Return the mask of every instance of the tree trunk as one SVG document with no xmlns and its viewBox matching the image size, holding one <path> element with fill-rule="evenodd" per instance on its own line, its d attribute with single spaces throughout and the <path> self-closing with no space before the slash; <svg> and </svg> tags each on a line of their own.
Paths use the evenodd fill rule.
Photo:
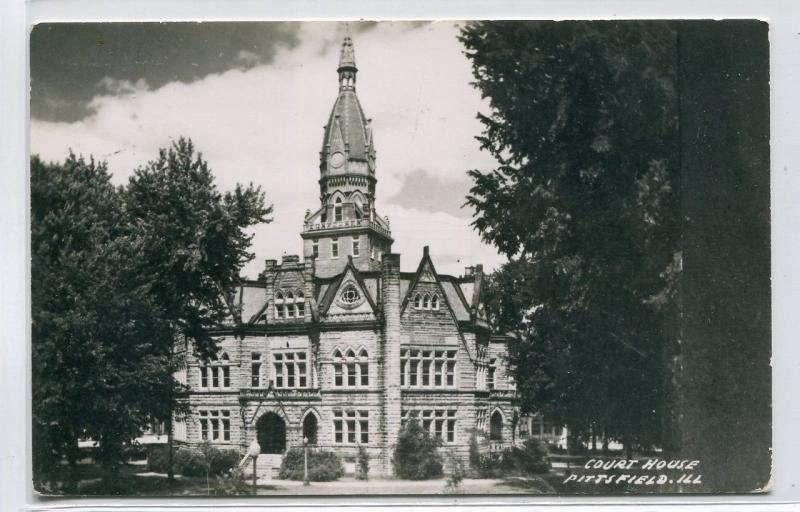
<svg viewBox="0 0 800 512">
<path fill-rule="evenodd" d="M 64 491 L 68 494 L 75 494 L 78 490 L 77 465 L 77 460 L 79 453 L 78 441 L 76 437 L 75 439 L 71 440 L 66 452 L 66 456 L 68 464 L 67 478 L 64 484 Z"/>
<path fill-rule="evenodd" d="M 168 450 L 167 473 L 168 480 L 173 481 L 174 479 L 174 460 L 173 429 L 172 416 L 170 415 L 165 424 L 167 430 L 168 442 Z"/>
</svg>

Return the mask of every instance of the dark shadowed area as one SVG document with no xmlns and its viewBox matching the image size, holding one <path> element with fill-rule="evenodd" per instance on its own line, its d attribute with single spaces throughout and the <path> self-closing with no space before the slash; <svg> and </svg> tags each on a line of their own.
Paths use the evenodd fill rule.
<svg viewBox="0 0 800 512">
<path fill-rule="evenodd" d="M 174 81 L 188 83 L 232 69 L 245 69 L 271 62 L 279 49 L 298 45 L 298 23 L 237 22 L 233 23 L 51 23 L 35 25 L 30 34 L 31 116 L 40 120 L 74 122 L 92 114 L 90 100 L 97 95 L 130 92 L 138 82 L 150 88 L 157 88 Z"/>
</svg>

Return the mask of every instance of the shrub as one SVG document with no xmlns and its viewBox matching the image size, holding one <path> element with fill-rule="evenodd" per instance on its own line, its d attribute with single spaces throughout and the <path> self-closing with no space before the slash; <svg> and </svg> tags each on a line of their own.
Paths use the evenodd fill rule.
<svg viewBox="0 0 800 512">
<path fill-rule="evenodd" d="M 521 472 L 527 474 L 532 474 L 548 472 L 551 466 L 547 449 L 543 443 L 534 438 L 530 438 L 525 441 L 522 449 L 518 448 L 513 449 L 514 467 Z"/>
<path fill-rule="evenodd" d="M 340 478 L 344 473 L 344 468 L 340 459 L 335 453 L 322 450 L 308 450 L 308 475 L 310 481 L 331 481 Z M 304 480 L 304 454 L 302 448 L 292 448 L 285 455 L 280 469 L 279 478 L 289 480 Z"/>
<path fill-rule="evenodd" d="M 232 469 L 236 468 L 241 460 L 241 457 L 238 451 L 229 449 L 223 450 L 218 450 L 214 449 L 211 454 L 211 475 L 221 475 L 229 473 Z"/>
<path fill-rule="evenodd" d="M 478 474 L 482 477 L 497 477 L 512 474 L 523 474 L 527 475 L 548 472 L 550 468 L 549 455 L 544 445 L 535 439 L 531 438 L 524 443 L 523 448 L 514 447 L 506 449 L 502 452 L 496 452 L 479 455 L 479 461 L 476 467 Z"/>
<path fill-rule="evenodd" d="M 219 496 L 242 495 L 253 494 L 254 490 L 252 486 L 245 476 L 242 470 L 238 468 L 232 468 L 227 474 L 217 477 L 214 487 L 214 494 Z"/>
<path fill-rule="evenodd" d="M 238 465 L 241 458 L 237 450 L 221 450 L 212 447 L 200 448 L 180 447 L 174 450 L 173 465 L 174 473 L 186 476 L 206 476 L 206 470 L 208 469 L 209 476 L 213 476 L 225 474 Z M 168 447 L 153 447 L 148 454 L 147 466 L 150 471 L 166 474 L 168 461 Z"/>
<path fill-rule="evenodd" d="M 394 454 L 394 466 L 397 476 L 404 479 L 421 480 L 442 476 L 442 463 L 441 458 L 437 451 L 437 441 L 430 437 L 427 431 L 423 429 L 415 419 L 411 419 L 400 432 Z"/>
<path fill-rule="evenodd" d="M 147 460 L 147 467 L 149 471 L 160 473 L 167 473 L 169 456 L 169 446 L 155 446 L 148 449 Z"/>
<path fill-rule="evenodd" d="M 182 447 L 175 451 L 174 460 L 175 472 L 187 476 L 192 476 L 197 477 L 202 476 L 206 476 L 206 468 L 203 455 L 198 449 L 185 447 Z"/>
<path fill-rule="evenodd" d="M 368 480 L 369 466 L 369 456 L 364 446 L 359 446 L 357 464 L 357 472 L 356 477 L 360 480 Z"/>
</svg>

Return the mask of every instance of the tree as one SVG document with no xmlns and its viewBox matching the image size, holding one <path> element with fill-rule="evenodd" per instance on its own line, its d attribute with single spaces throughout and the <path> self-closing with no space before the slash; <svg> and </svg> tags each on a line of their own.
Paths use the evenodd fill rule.
<svg viewBox="0 0 800 512">
<path fill-rule="evenodd" d="M 599 432 L 624 441 L 628 448 L 659 443 L 663 410 L 664 346 L 668 344 L 674 311 L 673 274 L 679 269 L 678 232 L 677 98 L 675 91 L 675 33 L 671 24 L 663 22 L 484 22 L 467 24 L 460 34 L 480 93 L 489 100 L 490 113 L 477 115 L 485 128 L 478 141 L 498 162 L 496 169 L 468 171 L 473 183 L 467 202 L 475 210 L 474 228 L 510 260 L 491 278 L 486 292 L 490 317 L 497 328 L 515 332 L 518 340 L 510 349 L 515 368 L 524 411 L 542 411 L 553 420 L 568 424 L 575 438 Z"/>
<path fill-rule="evenodd" d="M 394 466 L 397 476 L 403 479 L 418 480 L 428 479 L 442 475 L 443 467 L 442 461 L 437 449 L 437 440 L 431 437 L 427 430 L 423 429 L 417 420 L 412 417 L 399 432 L 393 459 Z"/>
<path fill-rule="evenodd" d="M 240 270 L 255 256 L 248 251 L 252 237 L 245 230 L 256 224 L 270 222 L 271 206 L 266 206 L 264 194 L 259 187 L 237 185 L 232 192 L 222 193 L 217 189 L 211 169 L 189 139 L 180 138 L 168 148 L 160 150 L 157 159 L 136 170 L 123 193 L 129 222 L 145 242 L 136 269 L 139 274 L 148 277 L 153 295 L 184 345 L 203 360 L 215 357 L 217 350 L 216 339 L 208 332 L 227 322 L 238 328 L 241 324 L 240 312 L 233 305 L 232 292 L 240 280 Z M 177 393 L 162 402 L 161 417 L 167 424 L 171 446 L 172 418 L 180 403 Z M 172 351 L 179 355 L 187 351 L 176 349 Z M 165 389 L 175 389 L 165 383 Z"/>
<path fill-rule="evenodd" d="M 254 256 L 248 250 L 253 235 L 245 233 L 246 229 L 256 224 L 270 222 L 271 206 L 265 206 L 264 194 L 259 187 L 237 185 L 233 192 L 222 193 L 217 189 L 211 169 L 189 139 L 180 138 L 169 149 L 160 149 L 158 158 L 135 171 L 124 192 L 127 215 L 147 242 L 140 259 L 139 273 L 150 276 L 153 292 L 166 315 L 189 340 L 198 354 L 205 358 L 216 356 L 216 342 L 208 331 L 238 317 L 230 301 L 230 294 L 240 280 L 239 272 Z"/>
<path fill-rule="evenodd" d="M 123 229 L 124 210 L 119 193 L 112 185 L 105 164 L 88 161 L 70 154 L 63 164 L 46 164 L 34 156 L 31 161 L 32 382 L 33 394 L 34 478 L 41 485 L 48 471 L 60 466 L 62 458 L 66 457 L 69 469 L 64 490 L 71 493 L 77 487 L 74 472 L 80 438 L 90 437 L 100 442 L 99 452 L 106 482 L 114 480 L 124 444 L 137 436 L 153 417 L 152 404 L 158 401 L 164 373 L 170 372 L 169 341 L 172 335 L 149 291 L 148 285 L 133 270 L 133 264 L 142 242 Z"/>
</svg>

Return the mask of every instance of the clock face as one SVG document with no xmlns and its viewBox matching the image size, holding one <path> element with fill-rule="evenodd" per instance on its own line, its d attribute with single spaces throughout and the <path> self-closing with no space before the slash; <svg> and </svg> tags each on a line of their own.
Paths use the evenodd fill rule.
<svg viewBox="0 0 800 512">
<path fill-rule="evenodd" d="M 341 152 L 336 152 L 331 156 L 330 161 L 332 167 L 337 168 L 341 167 L 343 165 L 344 161 L 344 156 Z"/>
</svg>

